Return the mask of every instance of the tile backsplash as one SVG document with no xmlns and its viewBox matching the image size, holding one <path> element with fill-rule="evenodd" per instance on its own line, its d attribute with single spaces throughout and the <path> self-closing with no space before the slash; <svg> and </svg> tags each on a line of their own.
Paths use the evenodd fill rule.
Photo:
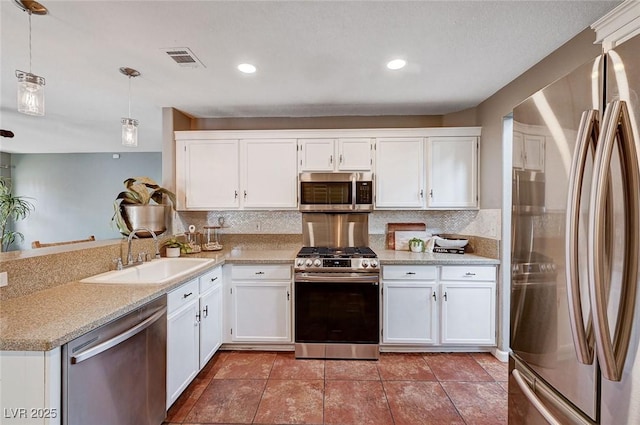
<svg viewBox="0 0 640 425">
<path fill-rule="evenodd" d="M 497 209 L 485 209 L 483 210 L 436 211 L 375 211 L 369 214 L 369 233 L 373 235 L 382 235 L 386 233 L 386 224 L 392 222 L 425 222 L 428 229 L 432 229 L 436 233 L 449 233 L 470 235 L 500 240 L 501 211 Z M 224 234 L 301 234 L 302 221 L 300 211 L 242 211 L 204 212 L 178 212 L 175 221 L 175 233 L 184 233 L 189 225 L 195 225 L 198 232 L 202 230 L 205 225 L 218 225 L 220 216 L 224 219 L 224 225 L 220 232 Z"/>
</svg>

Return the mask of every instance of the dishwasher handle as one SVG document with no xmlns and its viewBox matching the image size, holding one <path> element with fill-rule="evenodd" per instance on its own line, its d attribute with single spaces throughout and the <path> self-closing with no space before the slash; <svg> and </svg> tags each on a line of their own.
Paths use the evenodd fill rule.
<svg viewBox="0 0 640 425">
<path fill-rule="evenodd" d="M 81 352 L 75 356 L 71 356 L 71 364 L 77 364 L 101 353 L 133 337 L 150 326 L 164 315 L 166 311 L 166 307 L 163 307 L 146 319 L 131 328 L 108 340 L 100 344 Z"/>
</svg>

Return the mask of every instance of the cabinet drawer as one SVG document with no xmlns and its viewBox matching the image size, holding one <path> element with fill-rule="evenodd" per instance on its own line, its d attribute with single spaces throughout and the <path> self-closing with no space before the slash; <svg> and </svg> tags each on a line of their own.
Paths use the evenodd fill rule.
<svg viewBox="0 0 640 425">
<path fill-rule="evenodd" d="M 199 279 L 199 289 L 200 293 L 203 293 L 217 285 L 221 284 L 222 280 L 222 268 L 223 267 L 219 266 L 214 269 L 209 271 L 202 275 Z"/>
<path fill-rule="evenodd" d="M 194 279 L 168 293 L 167 303 L 167 307 L 168 313 L 172 312 L 195 299 L 199 297 L 199 279 Z"/>
<path fill-rule="evenodd" d="M 443 266 L 441 273 L 441 280 L 454 280 L 458 281 L 463 280 L 488 281 L 496 281 L 496 271 L 495 266 Z"/>
<path fill-rule="evenodd" d="M 232 280 L 291 280 L 291 265 L 282 265 L 266 264 L 264 265 L 233 265 L 232 270 Z"/>
<path fill-rule="evenodd" d="M 437 275 L 437 266 L 407 265 L 390 265 L 388 266 L 383 266 L 383 279 L 388 280 L 435 280 Z"/>
</svg>

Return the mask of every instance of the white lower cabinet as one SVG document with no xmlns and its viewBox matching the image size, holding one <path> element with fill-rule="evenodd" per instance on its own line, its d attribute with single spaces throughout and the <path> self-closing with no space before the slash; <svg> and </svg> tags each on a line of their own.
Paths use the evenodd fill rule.
<svg viewBox="0 0 640 425">
<path fill-rule="evenodd" d="M 222 339 L 222 281 L 221 267 L 218 267 L 192 280 L 169 292 L 167 302 L 167 408 L 169 408 L 215 353 L 220 346 Z"/>
<path fill-rule="evenodd" d="M 232 265 L 232 283 L 230 288 L 231 306 L 230 328 L 231 342 L 251 342 L 288 343 L 292 342 L 291 331 L 291 265 Z"/>
<path fill-rule="evenodd" d="M 194 279 L 169 293 L 168 298 L 167 333 L 167 407 L 168 409 L 197 374 L 199 370 L 199 332 L 198 323 L 199 319 L 198 286 L 198 279 Z"/>
<path fill-rule="evenodd" d="M 441 304 L 442 308 L 441 321 L 441 343 L 446 344 L 453 344 L 494 345 L 496 341 L 495 333 L 496 309 L 496 271 L 494 266 L 485 267 L 475 266 L 471 267 L 461 266 L 443 266 L 440 281 Z"/>
<path fill-rule="evenodd" d="M 61 356 L 61 347 L 48 351 L 0 351 L 0 425 L 18 425 L 22 424 L 37 425 L 58 425 L 62 423 L 61 416 L 62 363 Z"/>
<path fill-rule="evenodd" d="M 390 265 L 383 267 L 382 277 L 383 283 L 382 295 L 383 319 L 382 340 L 383 344 L 423 345 L 495 345 L 495 284 L 496 272 L 494 266 L 432 266 Z"/>
</svg>

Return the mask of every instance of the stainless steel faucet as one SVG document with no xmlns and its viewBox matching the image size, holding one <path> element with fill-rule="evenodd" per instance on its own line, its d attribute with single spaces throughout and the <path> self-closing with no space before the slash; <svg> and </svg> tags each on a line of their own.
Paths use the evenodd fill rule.
<svg viewBox="0 0 640 425">
<path fill-rule="evenodd" d="M 131 232 L 128 237 L 128 246 L 127 261 L 127 265 L 134 265 L 132 250 L 131 249 L 132 244 L 132 240 L 134 236 L 138 239 L 137 232 L 141 231 L 145 231 L 150 233 L 153 238 L 155 247 L 155 258 L 160 258 L 159 246 L 159 242 L 155 233 L 151 230 L 147 228 L 141 227 L 142 228 L 137 228 L 132 231 Z"/>
</svg>

